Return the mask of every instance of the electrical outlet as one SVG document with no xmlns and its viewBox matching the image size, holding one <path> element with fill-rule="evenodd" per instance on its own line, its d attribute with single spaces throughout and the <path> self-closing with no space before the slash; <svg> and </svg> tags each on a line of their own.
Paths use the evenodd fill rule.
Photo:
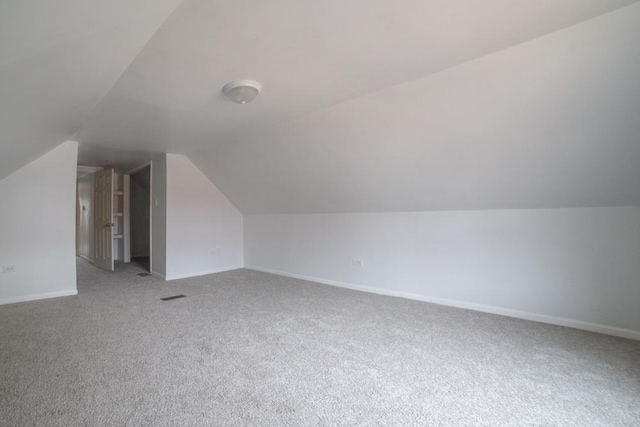
<svg viewBox="0 0 640 427">
<path fill-rule="evenodd" d="M 362 267 L 363 263 L 362 260 L 358 259 L 352 259 L 351 262 L 352 266 L 357 267 Z"/>
<path fill-rule="evenodd" d="M 2 272 L 3 274 L 8 273 L 14 273 L 15 271 L 15 265 L 7 265 L 2 267 Z"/>
</svg>

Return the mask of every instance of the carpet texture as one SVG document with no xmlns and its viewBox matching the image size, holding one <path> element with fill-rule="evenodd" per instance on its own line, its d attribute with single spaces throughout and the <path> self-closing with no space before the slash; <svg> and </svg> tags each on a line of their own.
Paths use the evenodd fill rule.
<svg viewBox="0 0 640 427">
<path fill-rule="evenodd" d="M 358 292 L 246 270 L 241 270 L 169 282 L 136 275 L 143 270 L 135 265 L 122 266 L 114 273 L 104 273 L 82 260 L 78 261 L 78 296 L 0 306 L 0 423 L 4 426 L 248 426 L 379 426 L 448 425 L 640 426 L 640 342 L 521 320 L 402 299 Z M 160 298 L 180 294 L 187 297 L 164 302 Z"/>
</svg>

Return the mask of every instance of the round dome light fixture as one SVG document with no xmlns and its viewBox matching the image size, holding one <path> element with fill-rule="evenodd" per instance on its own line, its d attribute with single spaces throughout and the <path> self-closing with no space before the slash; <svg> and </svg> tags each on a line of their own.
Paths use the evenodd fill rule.
<svg viewBox="0 0 640 427">
<path fill-rule="evenodd" d="M 233 81 L 225 85 L 222 90 L 225 95 L 232 101 L 239 104 L 245 104 L 251 102 L 260 92 L 262 88 L 261 84 L 258 82 L 250 80 L 236 80 L 238 81 Z"/>
</svg>

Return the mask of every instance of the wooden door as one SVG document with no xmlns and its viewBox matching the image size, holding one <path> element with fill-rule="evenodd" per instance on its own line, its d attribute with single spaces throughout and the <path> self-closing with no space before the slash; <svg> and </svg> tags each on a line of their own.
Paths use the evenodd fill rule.
<svg viewBox="0 0 640 427">
<path fill-rule="evenodd" d="M 103 270 L 114 271 L 113 246 L 113 197 L 114 169 L 106 169 L 95 173 L 94 190 L 94 225 L 95 247 L 95 265 Z"/>
</svg>

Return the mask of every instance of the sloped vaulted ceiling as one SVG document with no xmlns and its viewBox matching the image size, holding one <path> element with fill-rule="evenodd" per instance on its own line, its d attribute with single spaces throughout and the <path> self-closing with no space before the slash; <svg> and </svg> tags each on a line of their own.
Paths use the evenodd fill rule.
<svg viewBox="0 0 640 427">
<path fill-rule="evenodd" d="M 0 180 L 8 175 L 68 139 L 73 137 L 91 110 L 110 89 L 161 24 L 179 4 L 180 0 L 120 0 L 98 1 L 70 0 L 1 0 L 0 5 Z"/>
<path fill-rule="evenodd" d="M 80 159 L 84 163 L 124 159 L 134 163 L 160 151 L 187 154 L 244 213 L 340 212 L 599 206 L 640 204 L 640 174 L 635 164 L 640 158 L 640 90 L 637 82 L 640 71 L 640 5 L 631 0 L 427 0 L 330 0 L 312 3 L 288 0 L 267 2 L 185 0 L 157 29 L 141 51 L 123 40 L 121 48 L 139 52 L 113 87 L 94 108 L 81 108 L 78 99 L 96 100 L 98 92 L 75 87 L 61 105 L 79 115 Z M 262 81 L 265 91 L 252 103 L 241 107 L 226 100 L 219 91 L 225 83 L 242 77 Z M 59 126 L 61 134 L 73 130 L 79 121 L 29 115 L 28 108 L 14 109 L 3 101 L 2 106 L 15 118 L 44 126 L 41 136 Z M 11 154 L 10 164 L 29 157 L 26 149 L 5 149 L 4 139 L 0 155 Z M 29 126 L 10 128 L 29 147 Z M 107 49 L 94 43 L 96 61 Z M 103 70 L 94 64 L 88 76 Z M 20 88 L 11 97 L 20 102 Z M 164 1 L 167 11 L 176 5 Z M 46 87 L 43 75 L 36 81 Z M 111 16 L 115 23 L 124 16 Z"/>
<path fill-rule="evenodd" d="M 640 205 L 640 15 L 640 4 L 431 75 L 354 99 L 290 122 L 254 132 L 242 140 L 195 152 L 191 157 L 244 213 L 314 213 L 582 207 Z"/>
</svg>

